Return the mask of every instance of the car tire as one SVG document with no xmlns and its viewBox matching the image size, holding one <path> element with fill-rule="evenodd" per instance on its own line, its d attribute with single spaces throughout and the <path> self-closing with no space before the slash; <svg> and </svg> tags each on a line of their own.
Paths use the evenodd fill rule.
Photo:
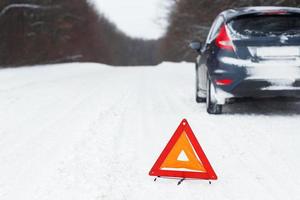
<svg viewBox="0 0 300 200">
<path fill-rule="evenodd" d="M 213 86 L 211 81 L 208 77 L 207 80 L 207 99 L 206 97 L 207 112 L 210 114 L 216 114 L 214 115 L 222 114 L 222 107 L 224 106 L 217 104 L 216 100 L 213 99 L 215 98 L 214 95 L 215 95 L 213 91 Z"/>
<path fill-rule="evenodd" d="M 206 98 L 200 97 L 196 94 L 196 102 L 199 103 L 205 103 L 206 102 Z"/>
<path fill-rule="evenodd" d="M 206 96 L 205 98 L 203 94 L 203 97 L 200 97 L 199 95 L 200 87 L 199 89 L 199 84 L 198 69 L 198 65 L 196 62 L 196 85 L 195 89 L 196 87 L 196 92 L 195 94 L 196 98 L 196 102 L 199 103 L 205 103 L 206 101 Z"/>
</svg>

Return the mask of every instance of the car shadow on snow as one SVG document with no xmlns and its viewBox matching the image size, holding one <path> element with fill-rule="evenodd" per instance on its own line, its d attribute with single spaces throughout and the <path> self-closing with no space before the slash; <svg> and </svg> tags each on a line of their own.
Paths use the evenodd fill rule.
<svg viewBox="0 0 300 200">
<path fill-rule="evenodd" d="M 276 115 L 285 116 L 296 115 L 300 115 L 300 99 L 280 98 L 272 98 L 268 99 L 246 99 L 236 100 L 234 103 L 225 105 L 223 109 L 223 113 L 226 114 L 243 114 L 247 115 L 251 114 L 264 115 Z"/>
</svg>

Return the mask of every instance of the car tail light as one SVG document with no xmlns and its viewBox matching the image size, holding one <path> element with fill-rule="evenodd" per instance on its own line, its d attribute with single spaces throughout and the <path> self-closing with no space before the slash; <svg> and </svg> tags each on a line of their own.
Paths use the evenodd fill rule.
<svg viewBox="0 0 300 200">
<path fill-rule="evenodd" d="M 231 51 L 234 51 L 234 46 L 230 38 L 227 30 L 226 25 L 223 25 L 220 29 L 220 31 L 216 39 L 216 44 L 219 48 L 224 49 Z"/>
<path fill-rule="evenodd" d="M 230 85 L 234 82 L 233 81 L 232 79 L 218 79 L 220 80 L 216 80 L 216 84 L 218 85 L 225 86 Z"/>
</svg>

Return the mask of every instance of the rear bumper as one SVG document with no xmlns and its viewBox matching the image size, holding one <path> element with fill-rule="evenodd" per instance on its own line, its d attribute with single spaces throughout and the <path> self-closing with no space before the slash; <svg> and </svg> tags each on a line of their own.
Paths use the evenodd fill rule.
<svg viewBox="0 0 300 200">
<path fill-rule="evenodd" d="M 300 98 L 300 80 L 296 80 L 296 81 L 290 83 L 287 81 L 283 80 L 279 81 L 269 80 L 244 80 L 234 87 L 231 91 L 227 91 L 235 97 L 295 97 Z M 226 91 L 226 88 L 222 88 L 225 89 Z"/>
<path fill-rule="evenodd" d="M 271 61 L 267 61 L 259 63 L 254 63 L 248 60 L 244 61 L 236 59 L 219 59 L 219 62 L 209 65 L 209 72 L 210 78 L 214 84 L 217 95 L 218 103 L 223 104 L 225 103 L 227 99 L 243 97 L 283 97 L 293 97 L 300 98 L 300 63 L 296 62 Z M 232 80 L 232 83 L 225 85 L 217 85 L 218 80 Z"/>
<path fill-rule="evenodd" d="M 230 86 L 217 86 L 215 83 L 215 91 L 217 102 L 218 104 L 223 105 L 230 99 L 241 98 L 246 98 L 250 97 L 255 98 L 273 98 L 277 97 L 300 98 L 300 80 L 295 81 L 292 85 L 274 85 L 273 81 L 259 80 L 245 80 L 236 85 L 236 82 L 234 87 Z"/>
</svg>

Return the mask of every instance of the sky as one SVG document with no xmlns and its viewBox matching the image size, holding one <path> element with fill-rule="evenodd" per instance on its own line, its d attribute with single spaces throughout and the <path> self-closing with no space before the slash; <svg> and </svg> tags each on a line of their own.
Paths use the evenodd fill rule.
<svg viewBox="0 0 300 200">
<path fill-rule="evenodd" d="M 128 35 L 133 37 L 150 39 L 154 39 L 158 38 L 163 35 L 164 31 L 163 19 L 165 16 L 165 5 L 164 7 L 165 0 L 89 0 L 94 3 L 99 10 L 114 23 L 115 23 L 120 30 L 124 32 Z"/>
</svg>

